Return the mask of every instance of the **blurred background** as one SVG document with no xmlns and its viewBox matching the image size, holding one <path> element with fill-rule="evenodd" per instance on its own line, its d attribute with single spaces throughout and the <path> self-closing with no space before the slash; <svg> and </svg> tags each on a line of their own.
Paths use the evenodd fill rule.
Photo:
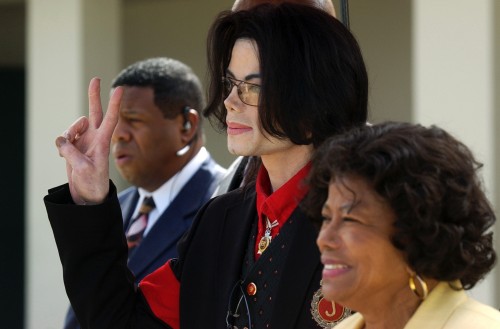
<svg viewBox="0 0 500 329">
<path fill-rule="evenodd" d="M 231 0 L 0 0 L 0 103 L 3 118 L 0 171 L 3 177 L 1 192 L 7 211 L 1 222 L 4 252 L 0 258 L 0 329 L 60 329 L 68 303 L 62 280 L 62 271 L 42 199 L 47 189 L 66 182 L 64 162 L 58 155 L 53 142 L 77 117 L 87 114 L 87 88 L 90 77 L 99 76 L 102 80 L 103 105 L 107 103 L 109 87 L 114 76 L 127 65 L 149 57 L 166 56 L 178 59 L 191 66 L 205 82 L 205 38 L 211 22 L 219 11 L 232 8 Z M 358 39 L 366 60 L 370 79 L 370 121 L 394 120 L 436 124 L 447 129 L 473 149 L 477 157 L 484 163 L 483 176 L 489 195 L 498 212 L 500 199 L 500 1 L 494 0 L 349 0 L 350 27 Z M 500 275 L 498 267 L 472 293 L 479 300 L 500 308 Z M 219 163 L 228 166 L 234 158 L 227 152 L 225 136 L 217 133 L 207 124 L 206 131 L 207 147 Z M 121 189 L 126 187 L 114 170 L 111 175 Z M 334 1 L 340 15 L 339 0 Z M 500 235 L 500 223 L 494 228 Z"/>
</svg>

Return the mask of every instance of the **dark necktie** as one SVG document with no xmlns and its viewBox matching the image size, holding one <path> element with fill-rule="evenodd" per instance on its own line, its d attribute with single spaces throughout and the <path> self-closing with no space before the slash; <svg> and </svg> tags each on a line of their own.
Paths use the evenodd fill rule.
<svg viewBox="0 0 500 329">
<path fill-rule="evenodd" d="M 138 216 L 132 220 L 126 233 L 127 243 L 129 250 L 130 251 L 135 248 L 139 245 L 143 237 L 144 232 L 147 226 L 148 218 L 149 214 L 155 207 L 154 201 L 152 197 L 145 197 L 141 206 L 139 212 Z"/>
</svg>

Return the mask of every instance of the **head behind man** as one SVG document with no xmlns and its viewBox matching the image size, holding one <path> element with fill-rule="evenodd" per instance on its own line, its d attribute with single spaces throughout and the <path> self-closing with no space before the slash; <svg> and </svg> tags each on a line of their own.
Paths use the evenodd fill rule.
<svg viewBox="0 0 500 329">
<path fill-rule="evenodd" d="M 294 3 L 306 5 L 318 8 L 323 10 L 335 17 L 336 16 L 335 9 L 331 0 L 236 0 L 233 5 L 232 9 L 233 11 L 246 10 L 258 5 L 266 3 L 278 4 L 287 2 L 288 3 Z"/>
<path fill-rule="evenodd" d="M 150 191 L 155 190 L 174 175 L 196 154 L 203 144 L 203 135 L 201 125 L 201 117 L 197 111 L 203 108 L 205 104 L 201 83 L 198 78 L 188 66 L 176 60 L 168 58 L 153 58 L 137 62 L 124 69 L 115 79 L 112 84 L 113 88 L 123 85 L 124 91 L 121 103 L 119 120 L 112 137 L 112 151 L 115 163 L 120 173 L 129 183 Z"/>
</svg>

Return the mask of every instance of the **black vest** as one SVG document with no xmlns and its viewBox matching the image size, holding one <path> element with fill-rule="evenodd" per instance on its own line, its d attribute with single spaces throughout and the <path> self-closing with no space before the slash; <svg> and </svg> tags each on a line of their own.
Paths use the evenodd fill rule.
<svg viewBox="0 0 500 329">
<path fill-rule="evenodd" d="M 228 321 L 230 328 L 235 329 L 249 328 L 249 320 L 252 328 L 268 328 L 273 310 L 273 301 L 274 297 L 277 292 L 282 275 L 282 270 L 287 258 L 289 254 L 289 241 L 291 241 L 297 230 L 296 220 L 288 219 L 280 230 L 278 235 L 273 238 L 271 243 L 255 263 L 254 250 L 257 232 L 257 221 L 254 221 L 247 247 L 244 264 L 242 264 L 242 279 L 234 286 L 231 298 L 231 306 L 230 311 L 239 315 L 234 317 L 229 316 Z"/>
</svg>

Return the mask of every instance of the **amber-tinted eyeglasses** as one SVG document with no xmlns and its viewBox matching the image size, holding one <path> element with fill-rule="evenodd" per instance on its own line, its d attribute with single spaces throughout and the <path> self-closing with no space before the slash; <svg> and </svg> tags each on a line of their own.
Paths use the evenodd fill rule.
<svg viewBox="0 0 500 329">
<path fill-rule="evenodd" d="M 222 81 L 224 88 L 224 97 L 227 98 L 231 92 L 236 85 L 238 95 L 240 100 L 245 104 L 252 106 L 258 106 L 261 86 L 260 85 L 247 82 L 224 76 L 222 77 Z"/>
</svg>

